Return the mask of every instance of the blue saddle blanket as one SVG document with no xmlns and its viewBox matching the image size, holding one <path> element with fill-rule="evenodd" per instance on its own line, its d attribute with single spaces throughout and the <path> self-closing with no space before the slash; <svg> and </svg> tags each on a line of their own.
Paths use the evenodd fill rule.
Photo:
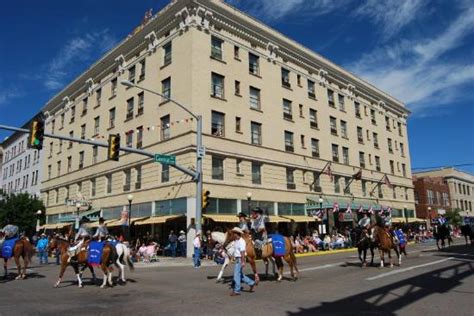
<svg viewBox="0 0 474 316">
<path fill-rule="evenodd" d="M 117 240 L 113 240 L 109 241 L 109 243 L 110 244 L 114 247 L 116 247 L 120 242 Z"/>
<path fill-rule="evenodd" d="M 19 239 L 17 236 L 16 238 L 6 239 L 3 244 L 3 246 L 1 250 L 1 257 L 5 258 L 7 259 L 12 257 L 13 255 L 13 251 L 15 244 Z"/>
<path fill-rule="evenodd" d="M 88 256 L 88 263 L 94 266 L 97 266 L 101 264 L 101 259 L 103 250 L 105 243 L 106 242 L 102 242 L 92 241 L 89 243 Z"/>
<path fill-rule="evenodd" d="M 396 230 L 395 233 L 396 234 L 399 241 L 402 246 L 406 244 L 406 242 L 403 232 L 402 232 L 398 230 Z"/>
<path fill-rule="evenodd" d="M 271 235 L 272 241 L 273 251 L 275 256 L 284 256 L 286 251 L 285 246 L 285 241 L 284 236 L 277 234 L 273 234 L 275 235 Z"/>
</svg>

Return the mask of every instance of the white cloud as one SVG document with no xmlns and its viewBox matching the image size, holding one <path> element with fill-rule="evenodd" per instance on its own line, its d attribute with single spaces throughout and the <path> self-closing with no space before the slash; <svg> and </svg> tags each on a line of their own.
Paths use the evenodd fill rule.
<svg viewBox="0 0 474 316">
<path fill-rule="evenodd" d="M 83 36 L 70 39 L 59 51 L 58 53 L 46 66 L 44 82 L 45 87 L 52 90 L 58 89 L 64 86 L 65 81 L 69 79 L 74 75 L 78 65 L 88 63 L 95 58 L 112 48 L 116 41 L 113 36 L 111 36 L 108 30 L 102 30 L 104 31 L 88 33 Z"/>
<path fill-rule="evenodd" d="M 469 85 L 474 86 L 474 60 L 467 58 L 461 61 L 450 59 L 450 53 L 463 44 L 463 39 L 474 32 L 474 8 L 470 8 L 459 15 L 444 31 L 429 39 L 416 38 L 411 40 L 402 40 L 395 44 L 376 49 L 371 53 L 364 56 L 358 61 L 348 66 L 353 72 L 373 83 L 378 87 L 407 103 L 416 114 L 425 115 L 427 111 L 443 105 L 448 105 L 460 98 L 472 98 L 472 95 L 460 94 L 462 88 Z"/>
</svg>

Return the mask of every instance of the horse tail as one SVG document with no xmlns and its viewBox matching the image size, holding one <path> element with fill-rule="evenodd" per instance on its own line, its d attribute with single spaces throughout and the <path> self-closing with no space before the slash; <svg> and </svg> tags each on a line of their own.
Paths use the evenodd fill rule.
<svg viewBox="0 0 474 316">
<path fill-rule="evenodd" d="M 128 266 L 131 271 L 134 271 L 134 266 L 133 261 L 132 261 L 129 253 L 127 253 L 126 258 L 126 262 Z"/>
</svg>

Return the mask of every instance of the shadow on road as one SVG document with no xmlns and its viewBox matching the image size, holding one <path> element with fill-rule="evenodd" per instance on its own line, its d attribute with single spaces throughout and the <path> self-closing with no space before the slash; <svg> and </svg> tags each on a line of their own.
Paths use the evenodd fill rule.
<svg viewBox="0 0 474 316">
<path fill-rule="evenodd" d="M 450 257 L 456 264 L 452 266 L 439 269 L 425 273 L 397 282 L 368 291 L 331 302 L 324 302 L 318 306 L 301 310 L 297 312 L 288 312 L 287 315 L 356 315 L 396 315 L 397 311 L 408 305 L 412 304 L 433 294 L 441 294 L 452 290 L 461 284 L 463 279 L 472 276 L 474 269 L 474 261 L 465 257 L 468 256 L 473 256 L 473 250 L 463 246 L 456 246 L 439 252 L 439 257 Z M 400 291 L 404 295 L 399 295 Z"/>
</svg>

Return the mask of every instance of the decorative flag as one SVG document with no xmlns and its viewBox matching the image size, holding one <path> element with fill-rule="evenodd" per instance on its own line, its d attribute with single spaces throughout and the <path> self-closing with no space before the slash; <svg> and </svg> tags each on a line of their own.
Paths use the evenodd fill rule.
<svg viewBox="0 0 474 316">
<path fill-rule="evenodd" d="M 390 216 L 391 216 L 392 210 L 392 208 L 390 207 L 388 207 L 387 211 L 389 215 Z"/>
<path fill-rule="evenodd" d="M 387 185 L 388 188 L 392 188 L 392 185 L 387 175 L 386 175 L 384 179 L 384 184 Z"/>
<path fill-rule="evenodd" d="M 348 204 L 346 212 L 347 213 L 351 214 L 352 213 L 351 206 L 352 205 Z"/>
<path fill-rule="evenodd" d="M 374 214 L 373 208 L 371 205 L 368 211 L 369 214 Z"/>
<path fill-rule="evenodd" d="M 358 213 L 362 213 L 363 211 L 363 207 L 361 204 L 359 210 L 358 208 Z"/>
<path fill-rule="evenodd" d="M 353 178 L 351 179 L 357 180 L 361 180 L 362 178 L 362 169 L 361 169 L 351 177 Z"/>
<path fill-rule="evenodd" d="M 325 174 L 329 176 L 330 177 L 330 181 L 333 182 L 334 180 L 334 178 L 331 167 L 331 164 L 329 164 L 326 169 L 325 172 Z"/>
</svg>

